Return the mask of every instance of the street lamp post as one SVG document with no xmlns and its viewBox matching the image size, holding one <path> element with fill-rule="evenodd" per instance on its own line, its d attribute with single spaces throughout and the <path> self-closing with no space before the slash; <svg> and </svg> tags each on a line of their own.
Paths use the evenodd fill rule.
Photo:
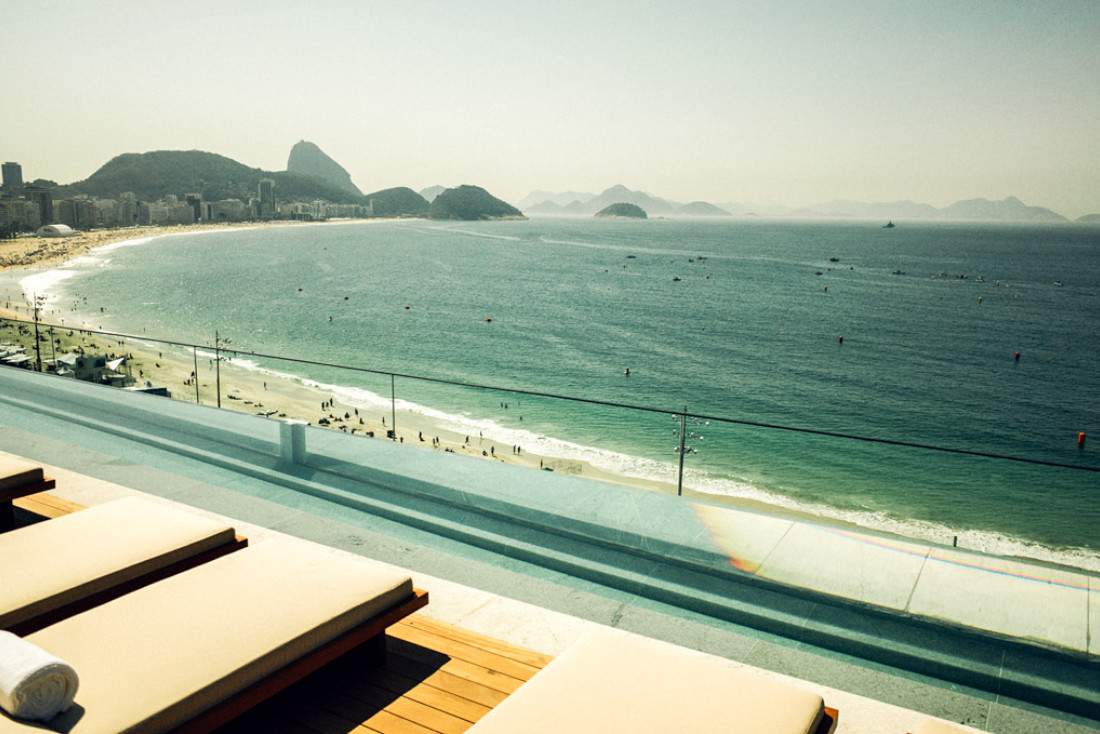
<svg viewBox="0 0 1100 734">
<path fill-rule="evenodd" d="M 33 310 L 35 326 L 35 337 L 36 367 L 37 371 L 41 373 L 43 369 L 41 354 L 40 343 L 39 326 L 40 310 L 45 298 L 44 296 L 40 297 L 36 293 L 33 297 Z"/>
<path fill-rule="evenodd" d="M 220 362 L 222 358 L 220 356 L 220 345 L 232 343 L 230 339 L 221 340 L 219 333 L 216 329 L 215 343 L 216 384 L 217 408 L 221 408 L 220 375 Z"/>
</svg>

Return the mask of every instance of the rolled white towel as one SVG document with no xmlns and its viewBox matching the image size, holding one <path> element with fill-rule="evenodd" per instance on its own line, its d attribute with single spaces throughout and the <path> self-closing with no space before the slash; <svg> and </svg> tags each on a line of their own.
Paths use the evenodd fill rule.
<svg viewBox="0 0 1100 734">
<path fill-rule="evenodd" d="M 33 720 L 48 720 L 71 707 L 78 685 L 78 677 L 72 666 L 33 644 L 9 632 L 0 631 L 0 706 L 14 717 Z"/>
</svg>

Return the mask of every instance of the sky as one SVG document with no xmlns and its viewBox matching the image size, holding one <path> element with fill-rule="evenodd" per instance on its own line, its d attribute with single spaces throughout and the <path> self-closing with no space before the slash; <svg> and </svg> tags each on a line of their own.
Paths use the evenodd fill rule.
<svg viewBox="0 0 1100 734">
<path fill-rule="evenodd" d="M 594 0 L 315 0 L 308 2 L 39 0 L 5 3 L 0 12 L 0 160 L 21 162 L 25 180 L 80 181 L 120 153 L 203 149 L 264 170 L 284 170 L 292 145 L 309 139 L 348 170 L 360 190 L 476 184 L 515 204 L 533 190 L 599 192 L 618 183 L 677 201 L 769 203 L 802 206 L 839 199 L 880 202 L 910 200 L 942 207 L 961 199 L 1014 197 L 1074 218 L 1100 210 L 1100 0 L 893 1 Z"/>
</svg>

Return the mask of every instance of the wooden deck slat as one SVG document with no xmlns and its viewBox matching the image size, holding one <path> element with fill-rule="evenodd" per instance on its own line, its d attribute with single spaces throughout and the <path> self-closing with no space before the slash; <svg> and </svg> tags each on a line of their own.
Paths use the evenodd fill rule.
<svg viewBox="0 0 1100 734">
<path fill-rule="evenodd" d="M 370 685 L 393 694 L 403 695 L 418 703 L 449 712 L 462 719 L 471 722 L 476 721 L 490 711 L 492 706 L 479 703 L 470 699 L 439 687 L 426 680 L 420 682 L 397 674 L 387 667 L 353 680 L 344 679 L 340 685 L 342 691 L 349 692 L 349 688 L 362 685 Z"/>
<path fill-rule="evenodd" d="M 433 730 L 417 723 L 383 710 L 374 716 L 369 723 L 365 723 L 361 729 L 354 729 L 355 734 L 370 732 L 374 734 L 439 734 Z"/>
<path fill-rule="evenodd" d="M 395 653 L 391 647 L 385 668 L 378 670 L 378 675 L 396 685 L 409 680 L 418 681 L 423 685 L 428 685 L 456 696 L 489 708 L 496 706 L 507 697 L 507 693 L 441 669 L 436 670 Z"/>
<path fill-rule="evenodd" d="M 493 639 L 480 634 L 440 622 L 423 615 L 414 615 L 404 620 L 406 625 L 452 639 L 493 654 L 500 655 L 520 663 L 540 669 L 549 663 L 554 657 L 518 647 L 514 645 Z"/>
<path fill-rule="evenodd" d="M 471 682 L 502 693 L 508 695 L 516 691 L 525 681 L 485 667 L 474 665 L 463 660 L 451 658 L 441 665 L 440 669 Z M 403 640 L 391 639 L 391 652 L 396 649 L 398 653 L 421 664 L 432 665 L 437 656 L 434 652 L 427 656 L 423 652 L 425 648 L 409 644 Z"/>
<path fill-rule="evenodd" d="M 399 625 L 390 631 L 393 637 L 431 649 L 435 649 L 446 641 L 449 655 L 469 663 L 491 669 L 522 681 L 529 680 L 540 668 L 491 653 L 457 640 L 446 638 L 438 633 L 430 632 L 408 625 Z"/>
<path fill-rule="evenodd" d="M 52 519 L 84 509 L 82 505 L 59 498 L 45 492 L 35 494 L 13 500 L 13 505 L 18 508 L 43 517 Z"/>
<path fill-rule="evenodd" d="M 331 701 L 336 704 L 346 706 L 375 707 L 375 713 L 362 719 L 364 726 L 371 726 L 371 720 L 380 713 L 385 712 L 414 722 L 440 734 L 462 734 L 474 723 L 446 711 L 413 700 L 407 696 L 396 696 L 390 691 L 372 686 L 358 686 L 352 695 L 341 694 L 332 696 Z"/>
</svg>

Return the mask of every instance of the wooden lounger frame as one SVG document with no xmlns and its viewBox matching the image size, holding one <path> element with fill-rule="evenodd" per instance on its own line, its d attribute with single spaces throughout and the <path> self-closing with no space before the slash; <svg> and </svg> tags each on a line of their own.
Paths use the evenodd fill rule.
<svg viewBox="0 0 1100 734">
<path fill-rule="evenodd" d="M 57 486 L 55 480 L 50 478 L 44 478 L 40 481 L 36 481 L 5 489 L 0 491 L 0 532 L 11 530 L 14 526 L 14 513 L 13 500 L 53 489 Z"/>
<path fill-rule="evenodd" d="M 79 599 L 68 604 L 11 626 L 8 631 L 20 636 L 24 636 L 67 618 L 120 597 L 130 592 L 244 548 L 249 544 L 247 538 L 236 534 L 234 540 L 183 559 L 112 587 Z"/>
<path fill-rule="evenodd" d="M 277 671 L 195 717 L 173 730 L 172 734 L 203 734 L 224 725 L 259 704 L 352 650 L 360 648 L 373 660 L 381 662 L 385 655 L 385 631 L 390 626 L 427 605 L 428 592 L 415 588 L 413 597 L 397 604 Z"/>
<path fill-rule="evenodd" d="M 838 721 L 839 712 L 837 708 L 825 706 L 821 722 L 815 730 L 813 734 L 829 734 L 834 731 Z"/>
</svg>

